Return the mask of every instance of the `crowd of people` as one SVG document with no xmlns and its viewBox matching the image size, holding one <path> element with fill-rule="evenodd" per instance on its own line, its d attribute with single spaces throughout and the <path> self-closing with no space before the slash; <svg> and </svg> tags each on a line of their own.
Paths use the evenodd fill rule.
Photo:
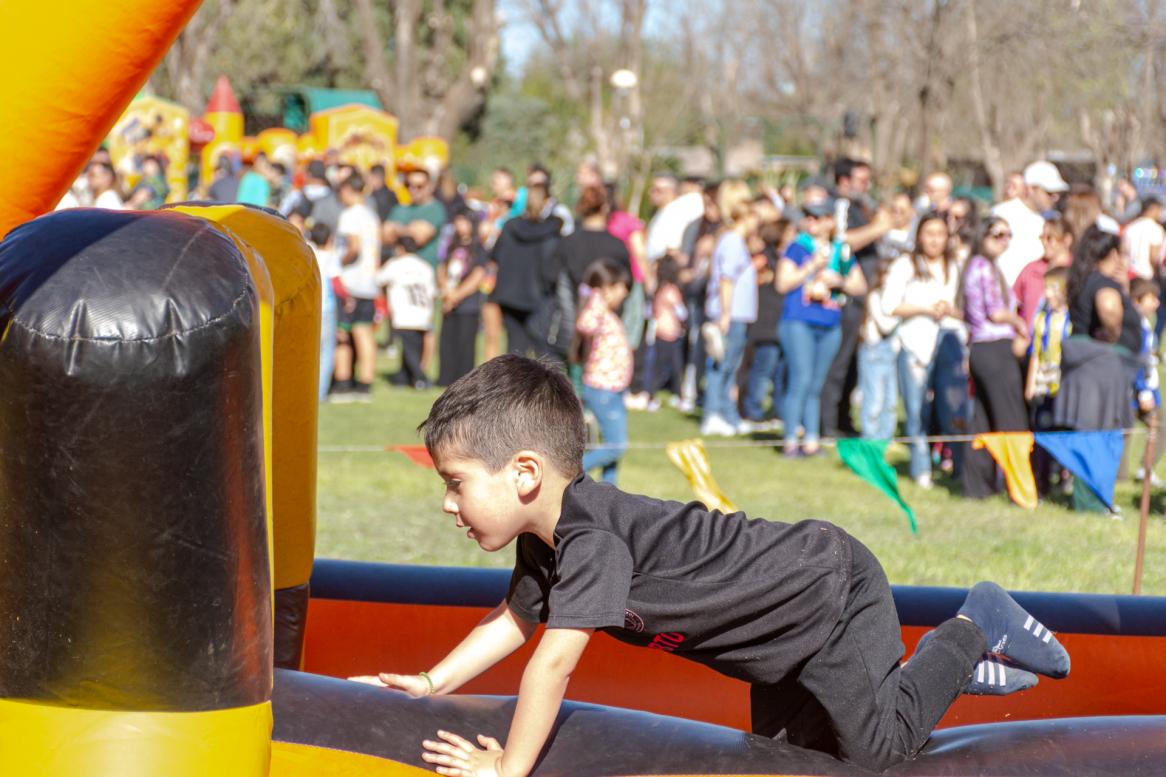
<svg viewBox="0 0 1166 777">
<path fill-rule="evenodd" d="M 320 395 L 335 402 L 367 401 L 374 385 L 378 325 L 385 320 L 401 365 L 392 382 L 416 388 L 449 384 L 474 368 L 481 333 L 485 360 L 506 351 L 560 360 L 570 373 L 602 439 L 584 463 L 613 482 L 627 441 L 627 411 L 655 411 L 663 391 L 681 412 L 700 414 L 702 434 L 722 437 L 781 429 L 785 458 L 819 456 L 823 439 L 857 435 L 880 440 L 896 436 L 901 402 L 911 478 L 928 489 L 936 469 L 950 474 L 969 497 L 997 492 L 1001 479 L 989 454 L 957 441 L 927 443 L 929 437 L 961 437 L 987 431 L 1128 428 L 1136 419 L 1157 423 L 1157 339 L 1166 320 L 1157 317 L 1166 235 L 1161 202 L 1123 182 L 1108 209 L 1091 185 L 1066 183 L 1056 165 L 1040 160 L 1009 176 L 1003 200 L 990 208 L 953 193 L 952 179 L 942 171 L 928 175 L 915 195 L 904 191 L 873 198 L 871 166 L 861 160 L 839 159 L 828 178 L 812 177 L 782 188 L 656 175 L 649 188 L 650 220 L 628 212 L 591 158 L 576 168 L 574 208 L 556 199 L 549 170 L 535 163 L 520 180 L 507 168 L 492 172 L 488 193 L 467 192 L 443 170 L 403 170 L 408 203 L 400 203 L 381 166 L 364 171 L 331 159 L 312 161 L 297 175 L 261 157 L 242 170 L 225 159 L 202 194 L 206 199 L 274 207 L 300 228 L 315 249 L 324 282 Z M 139 184 L 123 198 L 109 156 L 97 156 L 62 205 L 151 208 L 167 196 L 161 162 L 146 160 Z M 1035 467 L 1041 492 L 1060 486 L 1085 510 L 1100 504 L 1056 463 L 1038 454 Z"/>
</svg>

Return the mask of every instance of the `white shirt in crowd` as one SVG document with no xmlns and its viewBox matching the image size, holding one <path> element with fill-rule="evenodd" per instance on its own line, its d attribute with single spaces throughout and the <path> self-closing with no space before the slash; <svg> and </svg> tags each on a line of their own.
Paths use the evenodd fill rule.
<svg viewBox="0 0 1166 777">
<path fill-rule="evenodd" d="M 996 205 L 992 210 L 992 215 L 1002 218 L 1008 223 L 1012 236 L 1009 247 L 995 260 L 1009 286 L 1013 285 L 1023 268 L 1032 262 L 1042 258 L 1044 252 L 1041 236 L 1046 222 L 1042 215 L 1034 211 L 1024 202 L 1017 197 Z"/>
<path fill-rule="evenodd" d="M 863 342 L 869 345 L 875 345 L 887 339 L 891 341 L 893 350 L 897 353 L 900 346 L 897 330 L 899 323 L 899 318 L 888 314 L 884 309 L 883 300 L 883 289 L 876 287 L 868 292 L 866 299 L 866 315 L 860 331 L 860 336 Z"/>
<path fill-rule="evenodd" d="M 340 276 L 345 289 L 354 297 L 364 299 L 375 299 L 378 294 L 376 275 L 379 264 L 381 244 L 380 239 L 380 224 L 374 212 L 361 202 L 342 210 L 338 222 L 336 243 L 338 254 L 342 256 L 347 253 L 346 237 L 350 235 L 357 237 L 360 244 L 360 252 L 357 260 L 343 267 Z"/>
<path fill-rule="evenodd" d="M 881 308 L 884 316 L 891 317 L 899 306 L 905 304 L 929 308 L 941 300 L 954 307 L 962 268 L 954 262 L 946 280 L 942 272 L 927 278 L 917 278 L 911 254 L 905 254 L 893 261 L 887 270 L 882 292 Z M 918 315 L 902 318 L 896 331 L 902 348 L 921 364 L 929 364 L 933 358 L 941 330 L 953 330 L 960 334 L 961 339 L 966 336 L 963 322 L 956 318 L 949 316 L 937 321 L 929 315 Z"/>
<path fill-rule="evenodd" d="M 321 279 L 321 290 L 322 300 L 327 300 L 333 279 L 340 276 L 341 268 L 339 256 L 335 248 L 320 247 L 310 244 L 316 257 Z"/>
<path fill-rule="evenodd" d="M 400 330 L 429 331 L 432 327 L 435 299 L 437 292 L 435 270 L 428 262 L 413 254 L 401 254 L 390 259 L 376 274 L 376 283 L 387 287 L 392 327 Z"/>
<path fill-rule="evenodd" d="M 1153 279 L 1155 267 L 1161 265 L 1164 245 L 1166 245 L 1166 230 L 1152 218 L 1140 217 L 1127 225 L 1122 236 L 1122 250 L 1128 261 L 1130 271 L 1140 278 Z"/>
<path fill-rule="evenodd" d="M 679 251 L 686 228 L 694 221 L 702 217 L 704 213 L 704 203 L 702 194 L 698 192 L 690 192 L 676 198 L 662 207 L 650 220 L 645 238 L 647 259 L 651 262 L 659 261 L 668 251 Z"/>
<path fill-rule="evenodd" d="M 124 203 L 114 190 L 110 189 L 103 192 L 94 200 L 93 207 L 115 210 L 124 210 Z"/>
</svg>

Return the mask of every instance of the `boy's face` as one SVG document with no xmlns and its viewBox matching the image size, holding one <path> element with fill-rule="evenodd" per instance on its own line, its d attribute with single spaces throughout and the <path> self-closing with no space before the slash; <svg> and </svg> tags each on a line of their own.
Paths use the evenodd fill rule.
<svg viewBox="0 0 1166 777">
<path fill-rule="evenodd" d="M 443 511 L 455 516 L 458 528 L 468 528 L 467 536 L 477 542 L 484 551 L 496 551 L 508 545 L 522 530 L 520 515 L 522 495 L 519 485 L 520 473 L 513 462 L 492 473 L 481 460 L 452 455 L 434 455 L 435 466 L 445 485 L 442 507 Z"/>
<path fill-rule="evenodd" d="M 1065 288 L 1063 284 L 1059 283 L 1046 283 L 1044 289 L 1044 296 L 1047 307 L 1051 310 L 1061 310 L 1067 306 L 1067 301 Z"/>
<path fill-rule="evenodd" d="M 1147 293 L 1142 295 L 1134 301 L 1137 309 L 1142 316 L 1148 318 L 1153 318 L 1159 307 L 1160 303 L 1158 296 L 1151 293 Z"/>
</svg>

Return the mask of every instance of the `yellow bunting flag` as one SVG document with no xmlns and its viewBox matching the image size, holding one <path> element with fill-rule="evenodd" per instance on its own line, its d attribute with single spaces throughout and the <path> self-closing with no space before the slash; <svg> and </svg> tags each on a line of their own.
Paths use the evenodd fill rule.
<svg viewBox="0 0 1166 777">
<path fill-rule="evenodd" d="M 718 510 L 724 513 L 736 512 L 737 508 L 723 493 L 713 477 L 707 452 L 701 439 L 690 439 L 666 444 L 666 453 L 669 459 L 686 477 L 697 499 L 711 510 Z"/>
<path fill-rule="evenodd" d="M 1032 470 L 1030 457 L 1034 443 L 1033 433 L 1028 432 L 996 432 L 976 435 L 972 444 L 974 449 L 986 448 L 1004 474 L 1009 495 L 1016 504 L 1026 509 L 1035 509 L 1038 502 L 1036 486 Z"/>
</svg>

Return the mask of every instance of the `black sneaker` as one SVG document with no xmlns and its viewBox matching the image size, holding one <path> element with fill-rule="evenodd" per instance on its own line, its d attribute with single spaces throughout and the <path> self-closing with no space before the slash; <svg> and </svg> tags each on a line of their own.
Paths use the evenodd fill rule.
<svg viewBox="0 0 1166 777">
<path fill-rule="evenodd" d="M 355 402 L 354 383 L 351 379 L 344 381 L 336 381 L 328 398 L 330 402 L 339 404 Z"/>
<path fill-rule="evenodd" d="M 351 393 L 352 401 L 362 403 L 371 403 L 371 385 L 359 382 L 355 382 Z"/>
</svg>

